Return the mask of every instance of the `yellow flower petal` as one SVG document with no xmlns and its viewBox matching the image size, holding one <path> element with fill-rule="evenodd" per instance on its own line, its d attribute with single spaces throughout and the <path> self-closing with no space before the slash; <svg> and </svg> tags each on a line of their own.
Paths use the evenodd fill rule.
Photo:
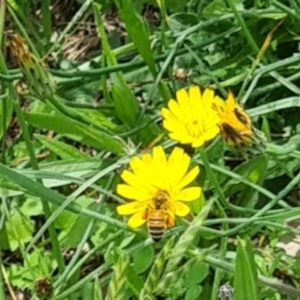
<svg viewBox="0 0 300 300">
<path fill-rule="evenodd" d="M 191 106 L 193 116 L 196 117 L 202 115 L 201 108 L 201 95 L 199 87 L 195 86 L 191 86 L 189 89 L 190 104 Z"/>
<path fill-rule="evenodd" d="M 207 111 L 211 110 L 212 103 L 214 96 L 214 91 L 212 89 L 206 88 L 208 89 L 205 89 L 202 96 L 202 100 L 204 108 L 202 114 L 205 116 L 207 112 Z"/>
<path fill-rule="evenodd" d="M 181 201 L 193 201 L 199 198 L 201 194 L 202 189 L 199 187 L 190 187 L 185 189 L 184 189 L 179 192 L 176 196 L 177 199 Z"/>
<path fill-rule="evenodd" d="M 169 131 L 172 132 L 174 132 L 182 130 L 182 124 L 175 121 L 168 120 L 164 120 L 163 123 L 163 127 Z"/>
<path fill-rule="evenodd" d="M 144 164 L 144 168 L 146 168 L 152 165 L 153 165 L 153 160 L 152 156 L 148 153 L 144 153 L 146 154 L 143 154 L 141 159 Z"/>
<path fill-rule="evenodd" d="M 143 170 L 144 167 L 142 162 L 140 158 L 136 156 L 134 157 L 130 160 L 129 164 L 134 173 L 138 174 L 141 170 Z"/>
<path fill-rule="evenodd" d="M 235 107 L 236 104 L 234 96 L 232 92 L 231 91 L 228 93 L 228 97 L 226 101 L 226 105 L 228 109 L 228 111 L 233 111 Z"/>
<path fill-rule="evenodd" d="M 204 143 L 205 142 L 203 138 L 201 137 L 197 139 L 195 139 L 193 140 L 192 145 L 193 148 L 197 148 L 201 147 Z"/>
<path fill-rule="evenodd" d="M 146 221 L 147 220 L 143 218 L 144 216 L 144 211 L 142 211 L 144 210 L 140 211 L 136 213 L 131 217 L 130 218 L 128 221 L 128 226 L 132 228 L 136 228 L 142 226 Z"/>
<path fill-rule="evenodd" d="M 172 114 L 181 121 L 183 122 L 187 122 L 188 121 L 188 117 L 183 114 L 181 108 L 177 102 L 173 99 L 172 99 L 168 102 L 168 106 Z"/>
<path fill-rule="evenodd" d="M 149 185 L 147 181 L 143 178 L 126 170 L 124 170 L 121 175 L 121 177 L 126 183 L 140 191 L 144 192 L 145 193 L 150 194 L 155 192 L 154 188 Z"/>
<path fill-rule="evenodd" d="M 175 147 L 172 152 L 169 158 L 168 163 L 169 175 L 170 181 L 174 187 L 175 186 L 176 186 L 186 173 L 190 164 L 191 159 L 189 156 L 184 153 L 183 149 L 179 148 L 180 147 Z"/>
<path fill-rule="evenodd" d="M 136 213 L 138 211 L 143 210 L 141 209 L 146 209 L 148 205 L 148 201 L 142 202 L 133 201 L 133 202 L 128 203 L 117 206 L 117 213 L 120 215 L 128 215 Z"/>
<path fill-rule="evenodd" d="M 195 166 L 194 168 L 185 175 L 179 183 L 177 183 L 176 188 L 174 191 L 174 193 L 178 193 L 180 191 L 186 186 L 192 182 L 197 176 L 199 174 L 200 170 L 198 166 Z M 176 199 L 180 200 L 182 199 L 178 198 Z"/>
<path fill-rule="evenodd" d="M 192 142 L 193 141 L 192 137 L 189 136 L 182 132 L 171 132 L 170 134 L 169 132 L 169 137 L 174 140 L 177 141 L 178 141 L 183 144 L 187 144 Z"/>
<path fill-rule="evenodd" d="M 161 116 L 166 120 L 174 122 L 181 124 L 181 120 L 176 117 L 171 111 L 165 108 L 162 108 L 161 111 Z"/>
<path fill-rule="evenodd" d="M 204 133 L 203 138 L 205 140 L 210 140 L 214 138 L 220 131 L 219 127 L 212 127 L 212 128 Z"/>
<path fill-rule="evenodd" d="M 176 92 L 176 98 L 179 104 L 181 111 L 181 112 L 187 119 L 192 115 L 191 106 L 190 108 L 189 98 L 188 94 L 185 89 L 181 89 Z"/>
<path fill-rule="evenodd" d="M 190 211 L 190 207 L 185 204 L 179 201 L 175 201 L 177 202 L 174 202 L 175 211 L 175 215 L 182 217 L 185 217 Z"/>
<path fill-rule="evenodd" d="M 117 193 L 122 196 L 129 199 L 140 201 L 146 201 L 150 199 L 152 195 L 149 194 L 141 191 L 136 188 L 132 187 L 128 185 L 122 184 L 118 184 L 117 187 Z"/>
<path fill-rule="evenodd" d="M 154 160 L 156 164 L 160 165 L 161 167 L 166 166 L 167 162 L 166 156 L 164 150 L 162 146 L 157 146 L 153 148 L 152 153 L 153 160 Z"/>
</svg>

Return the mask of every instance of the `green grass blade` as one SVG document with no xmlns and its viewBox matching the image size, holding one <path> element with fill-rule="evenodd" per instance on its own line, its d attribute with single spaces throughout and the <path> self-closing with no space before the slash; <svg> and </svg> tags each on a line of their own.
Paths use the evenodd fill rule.
<svg viewBox="0 0 300 300">
<path fill-rule="evenodd" d="M 34 136 L 40 143 L 58 156 L 63 159 L 68 159 L 77 158 L 79 159 L 84 158 L 88 158 L 89 156 L 83 152 L 82 152 L 76 148 L 70 145 L 52 138 L 52 139 L 47 137 L 43 135 L 35 134 Z"/>
<path fill-rule="evenodd" d="M 116 5 L 120 13 L 121 17 L 124 22 L 126 26 L 126 30 L 129 36 L 133 42 L 136 48 L 139 53 L 143 58 L 148 66 L 153 76 L 157 75 L 155 64 L 151 47 L 150 43 L 149 34 L 147 30 L 144 22 L 141 18 L 141 16 L 137 13 L 131 0 L 115 0 Z"/>
<path fill-rule="evenodd" d="M 254 256 L 252 248 L 250 239 L 248 237 L 244 239 L 239 238 L 238 240 L 236 262 L 235 261 L 234 281 L 234 285 L 235 293 L 234 300 L 258 300 L 258 283 L 256 267 L 254 259 Z"/>
<path fill-rule="evenodd" d="M 32 180 L 25 176 L 20 174 L 13 170 L 7 167 L 0 163 L 0 173 L 1 177 L 17 185 L 29 194 L 35 197 L 40 197 L 58 206 L 64 203 L 66 199 L 66 197 L 59 193 L 53 190 L 49 189 L 45 187 L 39 183 Z M 71 203 L 65 208 L 70 211 L 77 214 L 81 213 L 85 215 L 113 225 L 121 228 L 127 230 L 127 227 L 124 223 L 106 216 L 95 212 L 86 208 L 81 207 L 78 203 Z M 111 166 L 104 172 L 110 172 L 121 166 L 117 163 Z"/>
<path fill-rule="evenodd" d="M 115 74 L 111 74 L 111 77 L 113 85 L 113 98 L 116 111 L 118 117 L 126 124 L 131 128 L 135 126 L 137 116 L 139 112 L 139 105 L 132 92 L 126 83 L 122 73 L 118 72 Z M 99 37 L 101 38 L 102 46 L 109 66 L 113 66 L 117 65 L 117 60 L 109 45 L 103 23 L 101 16 L 100 11 L 101 6 L 97 3 L 93 3 L 93 8 L 95 17 L 97 24 Z"/>
</svg>

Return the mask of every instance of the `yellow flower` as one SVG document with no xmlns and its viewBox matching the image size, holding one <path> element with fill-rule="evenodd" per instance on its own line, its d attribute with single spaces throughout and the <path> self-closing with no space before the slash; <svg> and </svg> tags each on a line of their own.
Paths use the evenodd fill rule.
<svg viewBox="0 0 300 300">
<path fill-rule="evenodd" d="M 251 120 L 247 113 L 236 103 L 233 94 L 229 91 L 228 97 L 225 101 L 217 96 L 214 99 L 212 108 L 217 112 L 220 119 L 219 125 L 220 129 L 220 133 L 228 144 L 234 146 L 244 146 L 248 144 L 252 141 L 253 132 L 252 127 Z"/>
<path fill-rule="evenodd" d="M 163 127 L 169 131 L 169 137 L 183 144 L 191 144 L 192 147 L 196 148 L 202 146 L 205 142 L 214 138 L 219 132 L 218 122 L 219 122 L 218 114 L 212 108 L 212 103 L 214 96 L 214 91 L 210 89 L 205 89 L 202 96 L 199 87 L 195 86 L 189 87 L 189 92 L 183 89 L 177 91 L 176 95 L 177 101 L 171 99 L 168 103 L 168 109 L 162 107 L 161 114 L 164 119 L 163 122 Z"/>
<path fill-rule="evenodd" d="M 134 229 L 144 224 L 147 220 L 147 216 L 148 210 L 164 210 L 166 219 L 163 221 L 164 227 L 169 227 L 174 226 L 175 215 L 181 217 L 186 216 L 190 211 L 189 206 L 184 203 L 195 200 L 201 195 L 201 187 L 185 187 L 195 179 L 199 172 L 198 165 L 188 172 L 188 169 L 190 165 L 191 159 L 181 148 L 175 147 L 167 159 L 163 147 L 157 146 L 152 149 L 152 156 L 148 153 L 144 154 L 140 157 L 134 156 L 129 163 L 131 171 L 125 169 L 120 176 L 126 183 L 117 185 L 117 193 L 123 197 L 133 201 L 118 206 L 117 211 L 119 215 L 132 215 L 127 224 Z"/>
</svg>

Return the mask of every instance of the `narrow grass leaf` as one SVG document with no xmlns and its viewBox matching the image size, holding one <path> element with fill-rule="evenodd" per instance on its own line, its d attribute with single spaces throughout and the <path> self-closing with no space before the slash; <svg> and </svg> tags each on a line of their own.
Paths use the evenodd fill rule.
<svg viewBox="0 0 300 300">
<path fill-rule="evenodd" d="M 235 265 L 234 278 L 234 287 L 235 293 L 234 300 L 258 300 L 258 283 L 257 272 L 255 263 L 254 259 L 254 255 L 250 239 L 248 237 L 243 239 L 238 237 L 237 253 Z"/>
<path fill-rule="evenodd" d="M 96 300 L 103 300 L 102 291 L 100 284 L 99 279 L 97 276 L 94 281 L 94 288 L 93 299 Z"/>
<path fill-rule="evenodd" d="M 35 134 L 34 137 L 44 146 L 54 153 L 59 157 L 63 159 L 67 159 L 78 158 L 78 159 L 83 158 L 88 158 L 89 156 L 83 152 L 80 151 L 76 148 L 58 140 L 54 139 L 47 138 L 46 136 L 42 135 Z"/>
<path fill-rule="evenodd" d="M 143 58 L 147 64 L 153 76 L 156 76 L 155 64 L 150 44 L 149 33 L 147 32 L 145 24 L 141 18 L 141 16 L 137 13 L 131 0 L 114 0 L 120 13 L 121 17 L 124 22 L 126 26 L 126 30 L 129 36 L 133 42 L 137 50 Z"/>
<path fill-rule="evenodd" d="M 300 107 L 300 97 L 295 96 L 297 97 L 291 97 L 275 101 L 253 108 L 247 110 L 247 113 L 252 117 L 258 116 L 276 111 L 278 110 L 287 109 L 294 107 Z"/>
<path fill-rule="evenodd" d="M 134 95 L 128 86 L 121 72 L 111 73 L 111 77 L 113 85 L 112 89 L 113 97 L 113 101 L 116 111 L 117 116 L 126 124 L 131 128 L 134 127 L 137 117 L 139 113 L 139 105 Z M 100 12 L 101 5 L 94 3 L 93 4 L 94 13 L 97 24 L 99 36 L 101 40 L 103 49 L 105 55 L 107 60 L 108 66 L 113 66 L 117 65 L 117 61 L 114 53 L 110 48 L 107 38 L 103 23 Z"/>
<path fill-rule="evenodd" d="M 21 187 L 24 191 L 33 196 L 43 198 L 48 201 L 58 206 L 64 203 L 66 199 L 66 197 L 56 191 L 47 188 L 38 182 L 36 182 L 23 175 L 22 175 L 11 169 L 7 167 L 0 163 L 0 176 L 5 179 Z M 105 222 L 124 229 L 126 230 L 127 226 L 121 222 L 89 209 L 81 207 L 79 204 L 73 202 L 69 203 L 66 209 L 74 213 L 78 214 L 80 213 Z M 116 164 L 109 167 L 109 171 L 113 171 L 113 168 L 118 168 L 120 165 Z"/>
<path fill-rule="evenodd" d="M 0 130 L 0 139 L 2 139 L 4 131 L 7 129 L 9 124 L 10 124 L 13 111 L 13 102 L 8 99 L 2 99 L 1 103 L 0 104 L 0 125 L 1 123 Z M 3 128 L 4 122 L 5 119 L 5 128 Z"/>
<path fill-rule="evenodd" d="M 38 113 L 24 113 L 25 119 L 32 125 L 38 128 L 46 130 L 51 130 L 57 133 L 70 135 L 69 137 L 84 144 L 94 147 L 97 149 L 110 151 L 116 154 L 121 154 L 123 151 L 123 146 L 120 142 L 113 138 L 109 135 L 105 133 L 90 127 L 84 124 L 79 125 L 75 124 L 70 120 L 61 116 Z"/>
</svg>

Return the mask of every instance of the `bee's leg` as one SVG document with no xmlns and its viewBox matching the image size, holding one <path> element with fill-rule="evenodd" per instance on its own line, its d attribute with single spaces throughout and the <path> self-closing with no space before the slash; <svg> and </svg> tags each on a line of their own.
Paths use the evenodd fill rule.
<svg viewBox="0 0 300 300">
<path fill-rule="evenodd" d="M 148 218 L 148 210 L 149 210 L 147 207 L 146 211 L 145 209 L 142 215 L 142 219 L 147 220 Z"/>
<path fill-rule="evenodd" d="M 172 217 L 168 214 L 167 213 L 166 222 L 167 227 L 174 227 L 175 223 L 175 221 L 173 217 Z"/>
</svg>

